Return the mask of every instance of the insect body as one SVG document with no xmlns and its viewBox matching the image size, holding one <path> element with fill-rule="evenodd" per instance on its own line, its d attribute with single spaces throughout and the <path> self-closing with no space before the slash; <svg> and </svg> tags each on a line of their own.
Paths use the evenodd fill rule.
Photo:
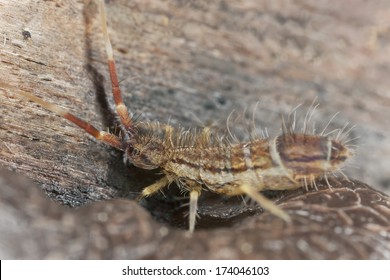
<svg viewBox="0 0 390 280">
<path fill-rule="evenodd" d="M 308 179 L 310 184 L 315 184 L 315 180 L 323 176 L 327 179 L 327 174 L 336 171 L 351 155 L 351 151 L 337 141 L 321 135 L 298 134 L 287 131 L 283 134 L 272 139 L 258 139 L 241 143 L 231 143 L 217 135 L 210 135 L 211 131 L 207 128 L 198 134 L 194 133 L 182 139 L 183 132 L 166 126 L 164 136 L 156 137 L 160 133 L 149 133 L 147 138 L 143 133 L 135 133 L 136 144 L 132 145 L 131 152 L 128 156 L 131 162 L 137 166 L 148 169 L 161 168 L 166 175 L 154 184 L 144 189 L 142 193 L 145 196 L 150 195 L 174 181 L 190 191 L 190 230 L 193 230 L 196 212 L 196 201 L 203 187 L 220 194 L 229 195 L 237 195 L 246 194 L 274 214 L 289 222 L 290 218 L 287 214 L 258 192 L 265 190 L 289 190 L 308 185 Z"/>
<path fill-rule="evenodd" d="M 190 193 L 189 231 L 194 231 L 195 225 L 198 198 L 204 188 L 219 194 L 228 195 L 247 195 L 272 213 L 281 218 L 287 222 L 291 222 L 290 216 L 260 193 L 265 190 L 290 190 L 314 184 L 316 179 L 323 176 L 327 181 L 327 175 L 339 169 L 342 164 L 351 156 L 351 152 L 341 141 L 342 129 L 334 140 L 322 133 L 318 135 L 307 134 L 305 129 L 300 133 L 294 132 L 294 124 L 288 129 L 284 126 L 282 135 L 269 139 L 257 138 L 247 142 L 235 142 L 227 136 L 222 135 L 206 127 L 200 131 L 187 131 L 164 124 L 135 121 L 131 113 L 123 102 L 116 71 L 111 44 L 108 36 L 106 15 L 103 0 L 99 0 L 100 13 L 102 18 L 102 26 L 115 106 L 120 122 L 121 136 L 101 131 L 70 113 L 29 93 L 22 91 L 18 93 L 76 124 L 95 138 L 111 146 L 124 152 L 124 156 L 127 161 L 140 168 L 153 170 L 160 169 L 164 173 L 163 177 L 142 191 L 141 197 L 152 195 L 173 182 Z"/>
</svg>

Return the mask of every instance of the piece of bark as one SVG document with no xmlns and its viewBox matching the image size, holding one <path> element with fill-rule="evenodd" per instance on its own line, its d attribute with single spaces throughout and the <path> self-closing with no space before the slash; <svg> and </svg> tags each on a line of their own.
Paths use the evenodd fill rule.
<svg viewBox="0 0 390 280">
<path fill-rule="evenodd" d="M 365 145 L 360 145 L 354 162 L 360 169 L 347 168 L 350 177 L 359 179 L 384 190 L 389 182 L 388 166 L 390 155 L 389 131 L 387 127 L 390 81 L 387 77 L 390 67 L 390 46 L 389 42 L 390 10 L 386 1 L 360 2 L 351 6 L 343 2 L 335 3 L 330 7 L 316 1 L 283 2 L 241 1 L 214 1 L 210 3 L 195 0 L 185 4 L 157 1 L 111 1 L 107 5 L 111 36 L 126 104 L 142 118 L 193 127 L 219 120 L 223 123 L 234 109 L 239 112 L 260 100 L 255 118 L 257 124 L 269 129 L 271 136 L 279 133 L 279 112 L 287 113 L 300 102 L 310 103 L 316 95 L 321 105 L 318 118 L 324 124 L 335 112 L 341 111 L 332 128 L 341 127 L 347 120 L 358 125 L 351 137 L 360 136 Z M 31 92 L 44 99 L 64 107 L 100 128 L 112 127 L 111 101 L 105 56 L 96 4 L 92 1 L 39 1 L 0 1 L 0 34 L 4 38 L 0 54 L 0 80 Z M 154 173 L 125 167 L 122 162 L 121 154 L 92 140 L 75 126 L 37 106 L 21 99 L 8 90 L 0 90 L 0 165 L 27 175 L 40 185 L 52 199 L 71 206 L 78 206 L 93 201 L 120 197 L 133 198 L 138 195 L 140 190 L 155 180 Z M 159 219 L 177 227 L 184 227 L 182 214 L 170 211 L 168 216 L 161 215 L 161 210 L 177 208 L 177 202 L 157 197 L 146 202 L 146 207 Z M 225 214 L 224 199 L 207 196 L 200 211 L 210 217 L 209 222 L 200 222 L 199 228 L 217 227 L 224 223 L 222 218 Z M 243 217 L 258 211 L 235 208 L 232 216 Z M 243 119 L 251 120 L 250 114 Z"/>
<path fill-rule="evenodd" d="M 0 193 L 0 258 L 33 259 L 388 259 L 390 255 L 390 198 L 357 181 L 352 182 L 344 181 L 338 182 L 332 181 L 332 190 L 324 183 L 318 183 L 319 190 L 304 191 L 298 190 L 287 193 L 277 203 L 292 217 L 292 224 L 288 225 L 280 219 L 266 212 L 234 221 L 227 227 L 195 231 L 192 236 L 187 232 L 170 228 L 157 222 L 134 201 L 116 200 L 95 203 L 75 209 L 68 208 L 48 200 L 41 190 L 13 173 L 1 172 Z M 229 209 L 242 208 L 242 202 L 227 203 Z M 228 215 L 219 215 L 219 221 L 233 219 Z M 200 221 L 211 218 L 202 215 Z"/>
</svg>

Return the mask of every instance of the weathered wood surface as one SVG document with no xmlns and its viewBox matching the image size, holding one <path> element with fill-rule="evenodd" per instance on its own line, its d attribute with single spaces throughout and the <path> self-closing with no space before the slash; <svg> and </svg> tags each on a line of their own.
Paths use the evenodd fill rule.
<svg viewBox="0 0 390 280">
<path fill-rule="evenodd" d="M 191 237 L 186 232 L 172 228 L 157 222 L 134 201 L 116 200 L 92 203 L 77 210 L 66 208 L 47 199 L 41 190 L 13 174 L 1 172 L 0 207 L 1 212 L 0 221 L 0 258 L 51 259 L 220 259 L 390 259 L 390 198 L 357 181 L 353 186 L 346 182 L 333 182 L 334 190 L 329 190 L 326 184 L 320 183 L 319 190 L 307 193 L 301 190 L 292 191 L 277 203 L 292 216 L 293 224 L 289 226 L 279 219 L 268 213 L 245 219 L 228 227 L 222 227 L 211 230 L 198 230 Z M 215 220 L 227 220 L 232 208 L 225 205 L 229 212 Z"/>
<path fill-rule="evenodd" d="M 300 103 L 310 104 L 316 95 L 321 105 L 317 119 L 325 123 L 336 112 L 341 112 L 333 127 L 341 127 L 348 121 L 357 125 L 351 137 L 361 136 L 354 164 L 360 168 L 348 168 L 347 172 L 351 177 L 388 192 L 390 147 L 388 125 L 390 102 L 390 8 L 387 1 L 360 2 L 337 1 L 330 6 L 326 2 L 312 1 L 215 1 L 185 1 L 180 3 L 165 1 L 118 1 L 107 3 L 110 31 L 126 104 L 143 118 L 187 126 L 210 124 L 219 119 L 221 127 L 232 110 L 240 112 L 260 100 L 256 113 L 256 123 L 268 129 L 273 136 L 279 132 L 279 113 L 286 113 Z M 58 104 L 103 129 L 112 126 L 112 118 L 109 113 L 110 93 L 105 57 L 96 5 L 93 1 L 0 1 L 0 78 L 2 82 L 30 91 L 48 101 Z M 0 165 L 25 175 L 39 184 L 51 198 L 64 204 L 76 206 L 92 201 L 121 197 L 132 198 L 155 178 L 151 173 L 125 167 L 119 153 L 91 139 L 71 124 L 35 105 L 20 99 L 11 92 L 0 89 Z M 146 205 L 158 219 L 183 227 L 174 216 L 167 218 L 158 214 L 156 209 L 175 207 L 175 202 L 166 203 L 156 199 Z M 201 212 L 217 219 L 223 214 L 209 209 L 214 200 L 206 200 Z M 246 216 L 238 210 L 229 217 L 235 221 Z M 251 113 L 245 119 L 251 123 Z M 210 227 L 210 221 L 202 227 Z"/>
</svg>

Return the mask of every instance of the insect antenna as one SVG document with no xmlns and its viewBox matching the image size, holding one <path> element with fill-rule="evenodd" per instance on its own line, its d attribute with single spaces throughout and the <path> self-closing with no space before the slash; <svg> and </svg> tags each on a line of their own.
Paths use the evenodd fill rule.
<svg viewBox="0 0 390 280">
<path fill-rule="evenodd" d="M 38 97 L 25 91 L 21 90 L 16 87 L 4 84 L 0 82 L 0 87 L 4 89 L 9 89 L 13 92 L 27 99 L 36 103 L 50 111 L 68 120 L 78 126 L 98 140 L 118 149 L 123 150 L 121 141 L 119 137 L 115 135 L 108 132 L 98 130 L 94 126 L 52 103 L 45 101 Z"/>
<path fill-rule="evenodd" d="M 124 104 L 120 88 L 114 59 L 112 46 L 108 35 L 107 24 L 107 16 L 106 14 L 104 0 L 99 0 L 99 8 L 101 16 L 101 23 L 107 57 L 110 77 L 111 80 L 112 92 L 115 104 L 115 108 L 120 119 L 122 129 L 130 135 L 134 135 L 134 121 L 131 114 L 128 109 L 126 105 Z"/>
</svg>

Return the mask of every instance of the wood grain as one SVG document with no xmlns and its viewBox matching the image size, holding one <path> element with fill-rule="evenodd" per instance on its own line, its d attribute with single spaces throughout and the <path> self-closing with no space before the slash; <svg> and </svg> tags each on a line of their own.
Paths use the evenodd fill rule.
<svg viewBox="0 0 390 280">
<path fill-rule="evenodd" d="M 280 113 L 287 113 L 299 103 L 310 104 L 316 96 L 321 104 L 317 117 L 317 124 L 325 124 L 334 113 L 341 112 L 332 127 L 341 127 L 348 121 L 357 125 L 351 137 L 359 136 L 357 155 L 353 163 L 359 168 L 347 168 L 348 175 L 388 193 L 390 147 L 388 126 L 390 99 L 389 91 L 390 51 L 390 10 L 387 1 L 360 1 L 352 5 L 347 1 L 340 1 L 329 6 L 326 2 L 312 1 L 212 1 L 134 1 L 116 0 L 107 3 L 109 27 L 126 104 L 141 118 L 190 127 L 210 124 L 225 128 L 225 121 L 232 111 L 240 112 L 260 101 L 255 114 L 255 121 L 274 135 L 280 131 Z M 96 4 L 92 1 L 0 1 L 0 77 L 1 81 L 28 91 L 68 109 L 75 114 L 102 129 L 113 128 L 113 117 L 110 113 L 111 98 L 105 57 Z M 70 123 L 0 88 L 0 165 L 31 178 L 53 199 L 63 204 L 77 206 L 93 201 L 122 197 L 134 198 L 141 189 L 155 180 L 156 175 L 123 165 L 120 153 L 93 140 Z M 236 130 L 240 137 L 246 134 L 246 127 L 239 124 L 252 122 L 251 113 L 246 113 L 241 121 L 236 121 Z M 156 200 L 159 207 L 172 203 Z M 24 30 L 30 32 L 31 38 L 24 35 Z"/>
</svg>

